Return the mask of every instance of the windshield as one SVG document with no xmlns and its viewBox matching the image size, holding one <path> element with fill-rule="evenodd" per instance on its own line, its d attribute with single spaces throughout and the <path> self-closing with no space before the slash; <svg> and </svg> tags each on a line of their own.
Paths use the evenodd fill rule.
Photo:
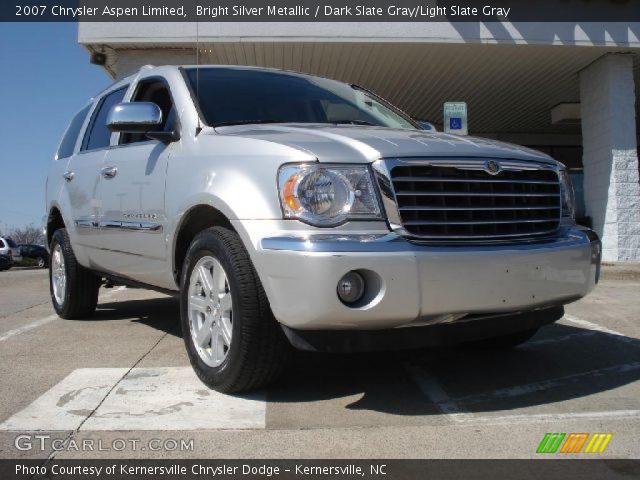
<svg viewBox="0 0 640 480">
<path fill-rule="evenodd" d="M 320 123 L 370 125 L 394 128 L 417 129 L 409 118 L 381 99 L 357 87 L 353 87 L 333 80 L 287 72 L 209 67 L 185 69 L 191 88 L 196 94 L 203 119 L 210 126 L 249 123 Z"/>
</svg>

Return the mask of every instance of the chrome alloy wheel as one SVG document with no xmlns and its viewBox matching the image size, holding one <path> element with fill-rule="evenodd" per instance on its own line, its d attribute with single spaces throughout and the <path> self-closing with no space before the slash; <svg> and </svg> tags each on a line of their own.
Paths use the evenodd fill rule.
<svg viewBox="0 0 640 480">
<path fill-rule="evenodd" d="M 198 261 L 191 273 L 189 287 L 188 315 L 191 337 L 194 346 L 203 362 L 212 367 L 216 367 L 222 364 L 228 353 L 232 342 L 233 308 L 230 287 L 226 273 L 218 260 L 210 256 L 205 256 Z"/>
<path fill-rule="evenodd" d="M 63 305 L 65 297 L 67 279 L 64 256 L 62 250 L 61 244 L 56 244 L 52 253 L 51 270 L 51 277 L 53 288 L 53 293 L 57 304 L 61 306 Z"/>
</svg>

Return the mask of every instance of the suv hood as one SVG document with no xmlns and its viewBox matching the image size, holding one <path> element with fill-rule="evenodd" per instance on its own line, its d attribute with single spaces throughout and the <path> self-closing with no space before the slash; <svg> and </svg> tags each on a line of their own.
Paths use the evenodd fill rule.
<svg viewBox="0 0 640 480">
<path fill-rule="evenodd" d="M 314 124 L 280 124 L 258 125 L 248 125 L 220 127 L 214 129 L 218 134 L 248 138 L 276 143 L 300 150 L 312 155 L 322 162 L 348 163 L 359 162 L 371 162 L 381 158 L 432 157 L 487 157 L 529 160 L 556 164 L 552 158 L 540 152 L 524 147 L 488 139 L 435 132 L 367 126 Z"/>
</svg>

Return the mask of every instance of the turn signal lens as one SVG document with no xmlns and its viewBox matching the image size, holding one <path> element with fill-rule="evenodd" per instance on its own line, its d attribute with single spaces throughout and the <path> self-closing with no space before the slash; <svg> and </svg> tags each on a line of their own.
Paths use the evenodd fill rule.
<svg viewBox="0 0 640 480">
<path fill-rule="evenodd" d="M 283 188 L 282 195 L 282 199 L 286 206 L 295 211 L 300 209 L 300 204 L 297 199 L 295 195 L 295 188 L 299 178 L 298 174 L 294 174 L 285 181 Z"/>
</svg>

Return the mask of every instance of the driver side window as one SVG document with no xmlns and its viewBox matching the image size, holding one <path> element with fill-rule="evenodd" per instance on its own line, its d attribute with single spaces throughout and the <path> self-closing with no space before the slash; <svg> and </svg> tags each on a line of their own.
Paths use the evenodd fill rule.
<svg viewBox="0 0 640 480">
<path fill-rule="evenodd" d="M 176 127 L 176 113 L 170 93 L 165 82 L 157 79 L 152 79 L 148 80 L 144 80 L 139 83 L 133 96 L 130 102 L 151 102 L 156 104 L 162 112 L 162 120 L 161 131 L 173 131 Z M 143 133 L 122 133 L 120 139 L 119 145 L 148 141 L 150 139 Z"/>
</svg>

